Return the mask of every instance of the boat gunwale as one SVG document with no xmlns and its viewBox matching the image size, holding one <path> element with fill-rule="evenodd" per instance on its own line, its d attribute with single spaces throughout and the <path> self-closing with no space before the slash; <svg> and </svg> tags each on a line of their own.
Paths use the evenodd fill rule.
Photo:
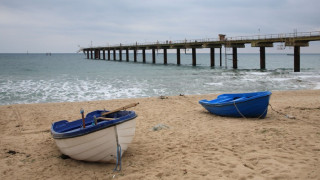
<svg viewBox="0 0 320 180">
<path fill-rule="evenodd" d="M 110 124 L 108 123 L 90 126 L 86 127 L 88 128 L 81 129 L 77 131 L 69 132 L 57 132 L 54 128 L 54 124 L 62 121 L 66 121 L 67 120 L 63 120 L 56 122 L 54 122 L 51 127 L 51 133 L 53 138 L 56 139 L 67 139 L 74 138 L 82 136 L 105 129 L 111 127 L 127 122 L 136 118 L 137 116 L 137 114 L 133 111 L 129 111 L 132 113 L 125 116 L 121 117 L 117 120 L 117 119 L 111 121 L 115 121 L 114 122 Z M 68 123 L 75 122 L 73 121 L 69 122 L 68 120 L 67 123 Z M 128 118 L 124 118 L 127 116 L 129 116 Z M 122 118 L 124 119 L 119 119 Z M 74 120 L 76 121 L 78 120 Z"/>
</svg>

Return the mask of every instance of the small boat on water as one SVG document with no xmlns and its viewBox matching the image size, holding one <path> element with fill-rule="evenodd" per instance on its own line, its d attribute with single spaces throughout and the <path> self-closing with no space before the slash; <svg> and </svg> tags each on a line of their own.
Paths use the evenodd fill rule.
<svg viewBox="0 0 320 180">
<path fill-rule="evenodd" d="M 200 100 L 199 103 L 206 109 L 211 113 L 221 116 L 235 117 L 256 118 L 265 118 L 268 109 L 269 101 L 270 97 L 272 93 L 269 91 L 262 92 L 245 93 L 231 94 L 225 94 L 219 95 L 216 99 L 212 100 Z"/>
<path fill-rule="evenodd" d="M 87 114 L 85 118 L 82 111 L 82 119 L 77 120 L 70 122 L 64 120 L 52 123 L 51 133 L 60 151 L 65 155 L 77 160 L 100 162 L 118 163 L 118 161 L 126 150 L 133 139 L 135 132 L 135 119 L 137 116 L 134 111 L 123 111 L 118 110 L 114 111 L 97 110 Z"/>
</svg>

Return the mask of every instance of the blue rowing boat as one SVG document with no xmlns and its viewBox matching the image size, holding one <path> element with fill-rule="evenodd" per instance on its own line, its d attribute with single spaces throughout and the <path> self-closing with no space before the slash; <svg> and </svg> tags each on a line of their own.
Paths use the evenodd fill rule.
<svg viewBox="0 0 320 180">
<path fill-rule="evenodd" d="M 200 100 L 199 103 L 206 109 L 211 113 L 221 116 L 235 117 L 256 118 L 265 118 L 268 109 L 269 101 L 270 97 L 272 93 L 269 91 L 262 92 L 245 93 L 229 94 L 225 94 L 219 95 L 216 99 L 210 100 Z"/>
</svg>

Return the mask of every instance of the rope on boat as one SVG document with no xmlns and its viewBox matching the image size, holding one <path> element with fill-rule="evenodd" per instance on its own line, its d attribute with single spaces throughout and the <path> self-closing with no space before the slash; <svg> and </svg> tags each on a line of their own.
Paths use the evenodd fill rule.
<svg viewBox="0 0 320 180">
<path fill-rule="evenodd" d="M 114 169 L 114 171 L 121 171 L 121 166 L 122 168 L 121 163 L 121 147 L 118 143 L 117 148 L 117 158 L 116 165 Z"/>
<path fill-rule="evenodd" d="M 234 106 L 235 106 L 238 112 L 242 117 L 246 119 L 246 118 L 240 111 L 236 105 L 235 100 L 232 102 L 234 102 Z M 268 106 L 267 106 L 263 113 L 257 118 L 260 119 L 267 110 L 268 108 Z M 268 105 L 272 106 L 269 104 L 268 104 Z M 272 107 L 271 106 L 271 108 L 272 108 Z"/>
<path fill-rule="evenodd" d="M 117 146 L 117 151 L 116 149 L 117 153 L 116 162 L 116 167 L 115 165 L 114 171 L 121 171 L 121 166 L 122 168 L 121 163 L 121 151 L 122 153 L 121 147 L 119 143 L 117 130 L 117 126 L 114 126 L 116 140 Z"/>
<path fill-rule="evenodd" d="M 263 115 L 268 109 L 268 106 L 267 106 L 265 110 L 258 118 L 259 120 Z M 267 104 L 269 105 L 271 104 Z"/>
<path fill-rule="evenodd" d="M 295 116 L 291 116 L 287 114 L 285 114 L 274 109 L 271 105 L 270 103 L 269 106 L 271 107 L 271 111 L 272 110 L 277 113 L 277 114 L 282 115 L 289 119 L 294 119 L 302 121 L 313 126 L 320 128 L 320 126 L 318 124 L 306 121 L 302 119 L 294 117 Z"/>
<path fill-rule="evenodd" d="M 235 100 L 232 102 L 234 102 L 234 106 L 235 106 L 238 112 L 242 117 L 246 119 L 246 118 L 240 111 L 236 105 Z"/>
<path fill-rule="evenodd" d="M 289 119 L 296 119 L 304 122 L 307 123 L 316 127 L 320 127 L 320 126 L 317 126 L 319 125 L 311 122 L 310 122 L 297 118 L 293 116 L 288 116 L 290 115 L 285 114 L 274 109 L 270 103 L 269 103 L 265 110 L 258 118 L 261 118 L 262 116 L 267 110 L 270 105 L 271 109 L 272 110 L 278 114 L 282 115 Z M 240 111 L 236 105 L 235 101 L 232 102 L 234 102 L 234 106 L 235 106 L 239 114 L 244 118 L 246 118 Z"/>
<path fill-rule="evenodd" d="M 270 103 L 269 105 L 273 111 L 288 118 L 291 119 L 292 119 L 294 118 L 286 114 L 280 112 L 274 109 L 271 105 Z"/>
</svg>

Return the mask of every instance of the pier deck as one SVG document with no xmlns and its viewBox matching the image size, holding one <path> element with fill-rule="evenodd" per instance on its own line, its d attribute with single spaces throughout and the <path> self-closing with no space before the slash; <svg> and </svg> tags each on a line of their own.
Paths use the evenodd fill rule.
<svg viewBox="0 0 320 180">
<path fill-rule="evenodd" d="M 232 48 L 233 52 L 233 68 L 237 70 L 237 48 L 244 48 L 246 44 L 251 44 L 252 47 L 260 47 L 260 68 L 265 70 L 265 47 L 273 47 L 273 43 L 283 43 L 285 46 L 294 47 L 294 72 L 300 72 L 300 47 L 308 47 L 310 41 L 320 41 L 320 31 L 315 31 L 311 32 L 287 33 L 277 34 L 260 35 L 248 36 L 226 37 L 220 33 L 219 38 L 210 38 L 189 40 L 169 41 L 146 43 L 122 44 L 110 46 L 104 46 L 83 48 L 80 50 L 87 54 L 87 58 L 90 59 L 89 56 L 93 59 L 93 52 L 94 54 L 94 59 L 101 59 L 101 50 L 103 55 L 103 59 L 106 59 L 105 53 L 108 52 L 108 60 L 110 60 L 110 54 L 113 50 L 113 59 L 116 60 L 116 51 L 119 51 L 119 60 L 122 61 L 122 51 L 126 50 L 126 61 L 129 61 L 129 50 L 133 50 L 134 54 L 134 62 L 137 62 L 137 50 L 142 50 L 142 61 L 146 62 L 145 50 L 152 50 L 152 62 L 156 63 L 155 54 L 155 49 L 163 49 L 164 57 L 163 63 L 167 65 L 167 49 L 177 49 L 177 64 L 179 65 L 181 61 L 180 58 L 180 49 L 192 49 L 192 65 L 196 67 L 196 48 L 210 48 L 210 58 L 211 66 L 215 67 L 215 60 L 214 58 L 215 48 L 220 48 L 220 67 L 221 65 L 221 49 L 223 46 L 227 48 Z"/>
</svg>

